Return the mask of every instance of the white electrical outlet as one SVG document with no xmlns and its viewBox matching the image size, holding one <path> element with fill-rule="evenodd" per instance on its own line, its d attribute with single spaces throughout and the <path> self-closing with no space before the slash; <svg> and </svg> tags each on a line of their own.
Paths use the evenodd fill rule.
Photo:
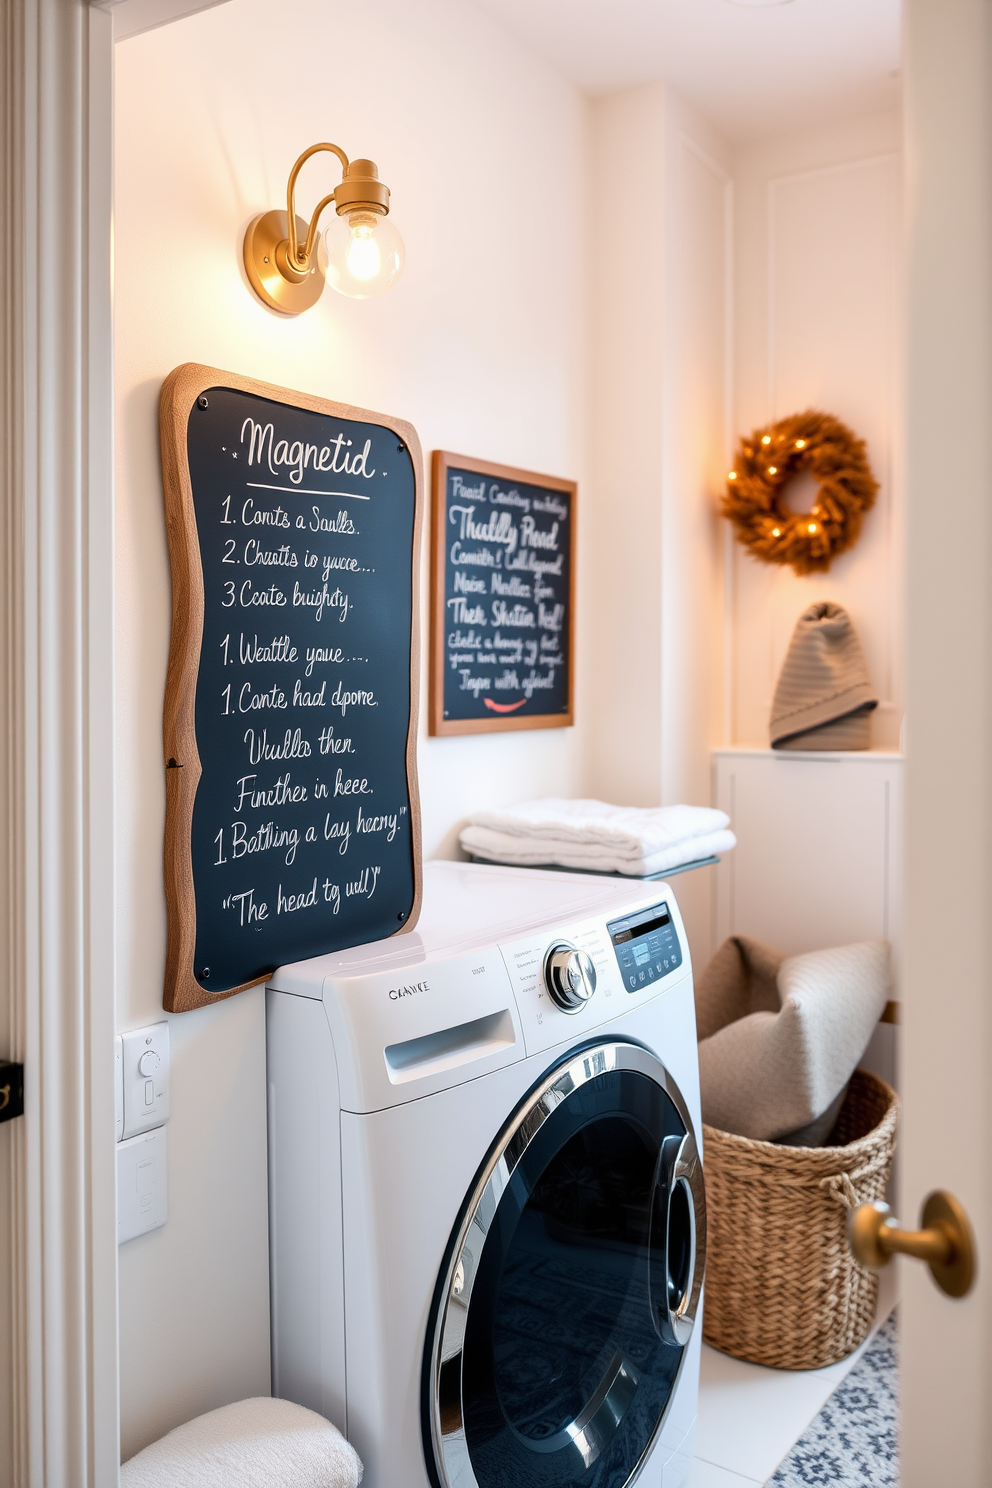
<svg viewBox="0 0 992 1488">
<path fill-rule="evenodd" d="M 166 1223 L 168 1214 L 167 1172 L 167 1129 L 163 1126 L 154 1130 L 123 1141 L 117 1147 L 118 1245 L 123 1243 Z"/>
<path fill-rule="evenodd" d="M 123 1138 L 127 1139 L 164 1124 L 169 1118 L 169 1023 L 164 1021 L 148 1027 L 125 1033 L 121 1036 L 123 1073 Z"/>
</svg>

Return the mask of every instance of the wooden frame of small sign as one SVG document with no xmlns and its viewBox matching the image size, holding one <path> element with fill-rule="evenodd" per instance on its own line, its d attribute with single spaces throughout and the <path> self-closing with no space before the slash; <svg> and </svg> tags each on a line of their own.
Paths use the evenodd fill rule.
<svg viewBox="0 0 992 1488">
<path fill-rule="evenodd" d="M 417 922 L 422 898 L 421 824 L 417 773 L 417 736 L 420 660 L 418 612 L 419 561 L 423 511 L 422 457 L 416 431 L 406 422 L 197 364 L 184 364 L 173 371 L 163 385 L 160 402 L 160 438 L 167 530 L 172 573 L 173 615 L 163 723 L 166 800 L 164 869 L 168 927 L 163 1007 L 176 1013 L 222 1000 L 270 978 L 276 965 L 409 930 Z M 346 552 L 322 554 L 340 534 L 365 535 L 365 545 L 353 550 L 366 554 L 393 522 L 403 530 L 390 557 L 392 578 L 380 571 L 379 586 L 409 593 L 410 657 L 406 664 L 391 640 L 375 664 L 387 667 L 401 697 L 409 685 L 407 722 L 404 703 L 390 725 L 386 705 L 365 732 L 391 727 L 398 745 L 390 756 L 389 782 L 407 801 L 395 810 L 360 771 L 375 769 L 353 753 L 355 734 L 361 739 L 360 704 L 328 711 L 326 687 L 333 674 L 321 670 L 325 662 L 339 663 L 338 675 L 350 679 L 344 697 L 359 696 L 378 702 L 374 687 L 352 688 L 351 676 L 375 683 L 359 666 L 370 657 L 346 657 L 342 621 L 347 618 L 349 594 L 339 579 L 353 589 L 360 613 L 373 609 L 377 596 L 369 591 L 376 568 Z M 327 812 L 323 825 L 294 820 L 290 810 L 266 820 L 272 807 L 322 801 L 316 816 L 324 816 L 323 798 L 331 799 L 327 783 L 313 777 L 322 768 L 347 804 L 334 809 L 354 812 L 353 794 L 362 831 L 378 833 L 383 845 L 390 831 L 409 842 L 408 856 L 398 861 L 402 906 L 386 925 L 383 897 L 375 905 L 376 933 L 343 935 L 342 943 L 312 943 L 335 903 L 351 912 L 353 904 L 330 874 L 319 884 L 328 863 L 337 876 L 351 835 Z M 233 975 L 234 984 L 209 987 L 210 968 L 196 963 L 203 956 L 197 932 L 213 935 L 215 944 L 246 918 L 262 960 L 275 926 L 299 936 L 273 964 L 251 964 L 247 975 Z M 224 896 L 225 884 L 209 882 L 209 892 L 203 888 L 208 868 L 225 868 L 239 858 L 266 873 L 277 859 L 278 900 L 258 919 L 262 890 Z M 355 898 L 354 911 L 367 910 L 375 889 L 390 882 L 391 865 L 361 868 L 352 858 L 349 870 L 359 876 L 343 888 Z M 194 812 L 207 749 L 209 791 L 197 816 L 215 809 L 224 817 L 240 816 L 206 858 L 201 850 L 216 822 L 195 824 Z M 261 608 L 231 609 L 244 628 L 239 636 L 240 658 L 235 660 L 232 636 L 213 645 L 225 623 L 218 605 L 244 605 L 256 594 L 270 596 Z M 376 487 L 372 498 L 356 489 L 369 475 L 369 449 L 375 447 L 394 469 L 393 483 Z M 291 630 L 313 625 L 314 618 L 326 620 L 317 644 L 301 652 Z M 248 705 L 226 730 L 233 693 L 218 686 L 230 674 Z M 273 404 L 284 406 L 290 437 L 277 444 L 271 431 Z M 315 413 L 336 421 L 337 441 L 328 427 L 305 419 Z M 213 797 L 230 784 L 235 798 L 214 807 Z M 192 419 L 201 417 L 218 421 L 209 437 Z M 304 428 L 328 443 L 311 445 L 299 439 Z M 245 410 L 260 410 L 258 422 L 246 417 L 238 440 L 238 424 Z M 190 466 L 194 445 L 199 461 L 196 492 Z M 278 914 L 301 911 L 299 921 L 268 915 L 273 907 Z M 234 771 L 230 782 L 217 770 L 217 759 Z M 223 666 L 234 665 L 233 673 L 217 673 L 219 648 Z M 211 680 L 198 704 L 198 687 L 203 676 Z M 198 899 L 210 909 L 197 925 Z M 285 609 L 268 609 L 280 591 Z M 336 733 L 343 717 L 352 737 Z M 248 472 L 253 462 L 261 465 L 267 453 L 267 468 Z M 356 452 L 368 429 L 364 457 Z M 198 861 L 194 853 L 194 829 L 198 830 Z M 230 492 L 238 491 L 233 518 Z M 224 733 L 219 753 L 213 736 Z M 248 474 L 265 475 L 265 480 L 248 481 Z M 294 872 L 298 855 L 306 872 Z M 250 424 L 248 449 L 244 447 L 245 427 Z M 360 795 L 368 795 L 364 820 Z M 221 437 L 229 437 L 231 447 L 218 445 Z M 334 760 L 345 760 L 334 777 Z M 210 607 L 205 640 L 205 603 Z M 352 491 L 322 489 L 352 485 Z M 208 553 L 208 576 L 204 575 L 204 553 Z M 258 793 L 264 800 L 252 816 Z M 306 915 L 312 907 L 321 910 L 318 917 Z M 198 734 L 197 720 L 210 726 Z M 303 590 L 293 575 L 305 576 Z M 345 662 L 357 663 L 350 675 Z M 306 890 L 312 878 L 314 899 Z"/>
<path fill-rule="evenodd" d="M 571 481 L 443 451 L 432 452 L 431 615 L 429 733 L 436 736 L 572 726 L 574 719 L 575 552 L 577 484 Z"/>
</svg>

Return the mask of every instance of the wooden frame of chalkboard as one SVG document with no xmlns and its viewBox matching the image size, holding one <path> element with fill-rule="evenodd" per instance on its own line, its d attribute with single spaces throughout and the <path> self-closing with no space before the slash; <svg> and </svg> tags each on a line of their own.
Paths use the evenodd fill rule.
<svg viewBox="0 0 992 1488">
<path fill-rule="evenodd" d="M 575 555 L 577 483 L 444 451 L 432 452 L 431 613 L 429 731 L 432 736 L 572 726 L 574 718 Z"/>
<path fill-rule="evenodd" d="M 423 511 L 422 455 L 415 429 L 403 421 L 196 364 L 185 364 L 165 379 L 160 400 L 160 442 L 173 593 L 173 617 L 163 723 L 166 795 L 164 870 L 168 921 L 164 1008 L 175 1013 L 216 1002 L 266 980 L 276 965 L 409 931 L 419 916 L 422 892 L 421 828 L 416 756 L 419 689 L 419 561 Z M 232 860 L 248 861 L 263 874 L 276 866 L 277 894 L 230 882 Z M 219 640 L 223 609 L 236 603 L 231 612 L 256 634 Z M 216 824 L 209 813 L 238 817 L 206 857 L 202 850 Z M 239 688 L 237 708 L 228 687 L 224 709 L 213 695 L 228 664 Z M 250 608 L 256 593 L 268 594 L 277 610 Z M 267 638 L 264 622 L 272 613 L 284 635 Z M 259 574 L 234 587 L 229 572 Z M 345 656 L 349 641 L 370 655 Z M 373 850 L 385 864 L 363 862 Z M 359 624 L 345 632 L 349 611 Z"/>
</svg>

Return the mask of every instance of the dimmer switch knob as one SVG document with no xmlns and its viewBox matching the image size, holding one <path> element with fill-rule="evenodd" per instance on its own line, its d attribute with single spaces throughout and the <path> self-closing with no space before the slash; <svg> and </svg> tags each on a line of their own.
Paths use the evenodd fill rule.
<svg viewBox="0 0 992 1488">
<path fill-rule="evenodd" d="M 567 943 L 557 943 L 548 950 L 545 960 L 544 979 L 548 992 L 557 1005 L 567 1012 L 577 1012 L 590 1000 L 596 990 L 597 978 L 595 967 L 591 958 L 587 953 Z"/>
</svg>

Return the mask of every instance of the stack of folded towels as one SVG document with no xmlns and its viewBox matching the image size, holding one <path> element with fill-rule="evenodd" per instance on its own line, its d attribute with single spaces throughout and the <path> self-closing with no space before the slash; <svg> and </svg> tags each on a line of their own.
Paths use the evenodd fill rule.
<svg viewBox="0 0 992 1488">
<path fill-rule="evenodd" d="M 498 811 L 480 811 L 471 816 L 459 839 L 464 850 L 474 857 L 520 866 L 556 866 L 641 877 L 662 873 L 730 851 L 737 844 L 726 814 L 719 810 L 681 805 L 658 808 L 619 807 L 596 800 L 545 798 Z"/>
</svg>

